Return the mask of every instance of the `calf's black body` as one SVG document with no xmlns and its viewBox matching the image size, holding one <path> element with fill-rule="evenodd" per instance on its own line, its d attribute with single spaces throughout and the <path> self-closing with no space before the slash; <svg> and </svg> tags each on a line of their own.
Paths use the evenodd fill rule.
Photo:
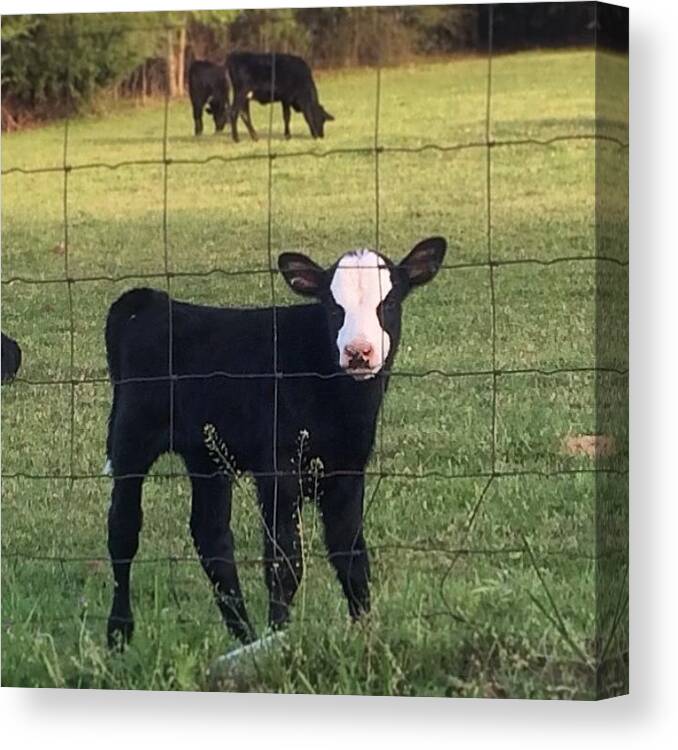
<svg viewBox="0 0 678 750">
<path fill-rule="evenodd" d="M 158 456 L 171 450 L 183 458 L 192 486 L 191 534 L 226 625 L 243 642 L 255 636 L 241 593 L 230 521 L 233 472 L 218 472 L 205 443 L 204 425 L 214 425 L 229 454 L 230 470 L 251 473 L 256 481 L 264 538 L 265 577 L 269 592 L 269 623 L 273 628 L 284 624 L 304 570 L 299 525 L 303 495 L 299 465 L 312 457 L 323 462 L 314 499 L 320 505 L 329 559 L 337 574 L 353 619 L 370 609 L 369 562 L 363 531 L 364 472 L 374 444 L 377 419 L 400 336 L 401 303 L 412 287 L 432 279 L 443 260 L 446 242 L 440 237 L 420 242 L 398 266 L 372 251 L 351 252 L 326 271 L 305 256 L 286 252 L 279 257 L 279 267 L 291 289 L 318 302 L 278 308 L 241 309 L 200 306 L 169 299 L 165 292 L 142 288 L 124 293 L 110 308 L 106 328 L 106 348 L 113 393 L 107 444 L 108 468 L 114 479 L 108 518 L 108 544 L 116 583 L 107 634 L 112 645 L 126 641 L 133 631 L 129 575 L 142 527 L 141 493 L 144 478 Z M 345 301 L 369 284 L 389 286 L 385 296 L 374 297 L 375 309 L 366 312 L 378 319 L 391 345 L 383 362 L 376 361 L 372 350 L 368 361 L 339 367 L 338 335 L 346 319 L 366 311 L 342 307 L 333 294 Z M 359 260 L 379 265 L 360 268 Z M 345 286 L 343 294 L 335 283 L 338 278 Z"/>
<path fill-rule="evenodd" d="M 282 624 L 303 572 L 299 534 L 299 477 L 295 472 L 299 434 L 308 431 L 308 454 L 321 457 L 324 465 L 319 500 L 325 524 L 328 550 L 354 617 L 369 608 L 368 563 L 362 530 L 363 470 L 369 458 L 386 375 L 358 383 L 335 366 L 323 308 L 317 304 L 277 308 L 277 371 L 292 377 L 274 378 L 273 309 L 240 310 L 203 307 L 172 301 L 173 371 L 177 379 L 168 382 L 169 300 L 164 292 L 140 289 L 124 294 L 111 308 L 107 330 L 110 373 L 114 382 L 114 403 L 110 421 L 108 455 L 115 478 L 109 517 L 109 547 L 117 583 L 109 635 L 121 630 L 130 635 L 129 570 L 141 527 L 141 486 L 144 476 L 158 456 L 172 448 L 184 459 L 194 493 L 190 528 L 198 552 L 217 595 L 217 601 L 228 627 L 245 641 L 254 635 L 243 601 L 234 560 L 234 542 L 229 527 L 232 478 L 214 473 L 216 468 L 204 444 L 203 425 L 214 424 L 232 456 L 234 467 L 255 476 L 264 525 L 266 576 L 270 594 L 270 625 Z M 278 390 L 276 456 L 273 451 L 275 382 Z M 278 478 L 277 499 L 274 471 L 285 473 Z"/>
</svg>

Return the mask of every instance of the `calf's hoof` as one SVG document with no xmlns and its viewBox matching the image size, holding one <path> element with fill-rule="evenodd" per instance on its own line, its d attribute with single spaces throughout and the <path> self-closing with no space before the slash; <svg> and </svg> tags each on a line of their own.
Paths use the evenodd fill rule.
<svg viewBox="0 0 678 750">
<path fill-rule="evenodd" d="M 358 600 L 349 602 L 349 616 L 353 622 L 359 622 L 364 619 L 367 619 L 370 613 L 371 607 L 369 597 L 359 601 Z"/>
<path fill-rule="evenodd" d="M 107 630 L 107 641 L 109 649 L 113 651 L 122 652 L 131 640 L 134 630 L 134 622 L 132 616 L 125 618 L 111 616 L 108 621 Z"/>
</svg>

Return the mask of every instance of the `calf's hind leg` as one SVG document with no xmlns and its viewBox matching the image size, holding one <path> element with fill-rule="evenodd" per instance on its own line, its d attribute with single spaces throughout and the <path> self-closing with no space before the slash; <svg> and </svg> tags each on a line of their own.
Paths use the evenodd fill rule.
<svg viewBox="0 0 678 750">
<path fill-rule="evenodd" d="M 132 561 L 137 551 L 143 517 L 142 510 L 142 485 L 147 472 L 163 448 L 162 439 L 140 443 L 133 424 L 127 420 L 125 413 L 118 413 L 114 402 L 108 439 L 108 464 L 114 476 L 113 486 L 108 516 L 108 548 L 114 576 L 114 589 L 112 606 L 107 628 L 108 647 L 122 648 L 132 637 L 134 626 L 130 600 L 130 581 Z"/>
<path fill-rule="evenodd" d="M 116 400 L 119 396 L 116 386 L 107 442 L 108 461 L 113 474 L 113 488 L 108 516 L 108 549 L 111 559 L 114 580 L 113 603 L 108 621 L 108 645 L 113 648 L 123 648 L 132 636 L 134 624 L 130 602 L 130 577 L 133 559 L 137 552 L 142 523 L 141 494 L 144 479 L 156 458 L 167 449 L 167 434 L 162 431 L 149 433 L 143 430 L 137 420 L 142 410 L 140 404 L 145 402 L 130 401 L 126 407 L 119 408 Z M 147 402 L 152 402 L 157 394 L 152 386 L 141 394 Z"/>
<path fill-rule="evenodd" d="M 165 433 L 143 434 L 136 422 L 137 404 L 132 404 L 126 409 L 118 410 L 114 395 L 107 443 L 108 461 L 114 477 L 111 501 L 108 514 L 108 546 L 114 577 L 114 590 L 112 607 L 107 626 L 107 638 L 110 647 L 122 648 L 133 635 L 134 624 L 130 601 L 130 579 L 132 562 L 138 548 L 139 536 L 142 526 L 142 487 L 145 476 L 157 457 L 168 448 Z"/>
<path fill-rule="evenodd" d="M 108 547 L 114 575 L 114 590 L 112 607 L 107 626 L 107 637 L 109 648 L 122 648 L 132 637 L 134 626 L 130 600 L 130 585 L 131 565 L 138 548 L 139 535 L 142 525 L 142 516 L 141 499 L 143 478 L 115 478 L 108 516 Z"/>
</svg>

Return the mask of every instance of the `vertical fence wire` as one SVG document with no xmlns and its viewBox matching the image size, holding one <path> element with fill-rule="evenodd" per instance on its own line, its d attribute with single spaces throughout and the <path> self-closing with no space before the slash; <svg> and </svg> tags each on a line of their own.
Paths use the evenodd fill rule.
<svg viewBox="0 0 678 750">
<path fill-rule="evenodd" d="M 272 315 L 272 340 L 273 350 L 272 354 L 273 380 L 272 429 L 272 447 L 273 495 L 272 538 L 273 562 L 274 566 L 278 558 L 277 532 L 278 528 L 279 471 L 278 456 L 279 396 L 278 328 L 275 267 L 273 257 L 273 166 L 274 156 L 272 144 L 273 124 L 273 110 L 276 80 L 276 53 L 271 50 L 271 72 L 270 93 L 271 105 L 269 109 L 267 144 L 267 262 L 269 270 L 270 288 L 270 296 Z"/>
<path fill-rule="evenodd" d="M 374 200 L 375 222 L 375 250 L 378 254 L 381 249 L 381 237 L 380 224 L 381 220 L 380 205 L 381 198 L 380 189 L 380 123 L 382 79 L 382 52 L 379 20 L 380 16 L 380 9 L 376 7 L 373 11 L 373 20 L 376 32 L 374 37 L 378 40 L 377 49 L 377 59 L 375 67 L 375 100 L 373 148 L 374 154 L 374 181 L 375 193 Z M 376 479 L 369 499 L 364 508 L 362 525 L 358 531 L 363 531 L 363 526 L 374 504 L 379 492 L 384 475 L 384 408 L 379 411 L 377 427 L 378 432 L 376 457 L 377 461 Z M 379 284 L 380 299 L 383 299 L 382 278 L 379 266 L 381 261 L 377 261 L 377 267 L 376 271 Z M 386 334 L 382 327 L 381 332 L 381 353 L 383 358 Z M 383 400 L 386 389 L 386 379 L 381 378 L 381 395 Z M 357 533 L 352 546 L 354 546 L 358 538 Z"/>
<path fill-rule="evenodd" d="M 497 475 L 496 448 L 497 400 L 496 319 L 496 304 L 493 255 L 492 248 L 492 185 L 491 181 L 492 173 L 492 111 L 491 107 L 492 87 L 493 35 L 494 22 L 493 6 L 491 3 L 488 7 L 488 30 L 487 63 L 484 131 L 485 135 L 485 160 L 486 246 L 490 291 L 491 338 L 492 350 L 492 404 L 491 427 L 491 472 L 470 512 L 463 530 L 463 544 L 466 544 L 482 505 L 485 501 L 491 486 Z M 468 616 L 457 611 L 447 597 L 446 586 L 455 567 L 464 554 L 458 553 L 453 556 L 447 569 L 441 579 L 439 588 L 441 601 L 452 618 L 463 623 L 468 623 Z"/>
<path fill-rule="evenodd" d="M 169 446 L 170 454 L 174 454 L 175 418 L 175 385 L 174 362 L 174 324 L 172 290 L 172 279 L 170 255 L 168 206 L 169 196 L 169 168 L 170 164 L 169 151 L 169 117 L 171 97 L 171 88 L 170 71 L 168 71 L 164 97 L 163 122 L 162 160 L 162 223 L 163 261 L 165 282 L 168 298 L 168 358 L 167 365 L 168 369 L 169 403 Z"/>
<path fill-rule="evenodd" d="M 72 478 L 75 474 L 75 333 L 75 318 L 73 292 L 73 281 L 70 262 L 69 213 L 69 176 L 70 172 L 68 146 L 69 148 L 69 125 L 70 119 L 67 115 L 64 121 L 64 132 L 62 157 L 63 179 L 63 241 L 64 275 L 66 281 L 69 329 L 69 374 L 71 382 L 69 388 L 70 406 L 69 421 L 69 473 Z M 72 47 L 69 43 L 67 58 L 66 85 L 68 90 L 70 87 Z M 69 483 L 69 491 L 72 492 L 73 486 L 73 479 Z M 72 34 L 72 20 L 68 27 Z"/>
<path fill-rule="evenodd" d="M 491 464 L 493 477 L 497 471 L 496 456 L 497 408 L 497 349 L 495 271 L 492 242 L 493 237 L 492 232 L 492 74 L 494 19 L 494 7 L 491 3 L 488 8 L 488 42 L 486 96 L 485 128 L 486 156 L 486 231 L 487 255 L 490 289 L 491 325 L 492 360 L 493 379 L 492 392 Z"/>
<path fill-rule="evenodd" d="M 69 186 L 68 148 L 69 134 L 69 121 L 67 117 L 64 124 L 63 159 L 63 243 L 64 271 L 66 282 L 69 329 L 69 373 L 70 383 L 69 390 L 70 402 L 69 417 L 70 421 L 69 430 L 69 473 L 71 477 L 75 476 L 75 376 L 75 318 L 73 294 L 73 281 L 71 277 L 68 206 Z"/>
</svg>

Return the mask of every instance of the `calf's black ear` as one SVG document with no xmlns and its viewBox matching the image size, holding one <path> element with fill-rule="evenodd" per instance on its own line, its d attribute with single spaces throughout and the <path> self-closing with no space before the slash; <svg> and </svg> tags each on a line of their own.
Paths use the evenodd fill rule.
<svg viewBox="0 0 678 750">
<path fill-rule="evenodd" d="M 328 121 L 335 121 L 335 119 L 333 115 L 323 108 L 323 112 L 325 120 Z"/>
<path fill-rule="evenodd" d="M 326 285 L 326 271 L 305 255 L 298 253 L 286 252 L 281 254 L 278 259 L 278 267 L 290 288 L 300 295 L 314 297 L 322 293 Z"/>
<path fill-rule="evenodd" d="M 430 281 L 437 273 L 443 262 L 447 246 L 446 240 L 441 237 L 431 237 L 419 242 L 399 264 L 398 268 L 405 273 L 410 286 L 422 285 Z"/>
</svg>

